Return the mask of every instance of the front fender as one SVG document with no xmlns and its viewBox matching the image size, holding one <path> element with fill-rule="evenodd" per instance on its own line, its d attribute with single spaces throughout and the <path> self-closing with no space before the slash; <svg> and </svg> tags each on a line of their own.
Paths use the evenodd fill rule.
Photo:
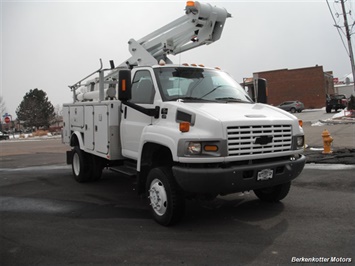
<svg viewBox="0 0 355 266">
<path fill-rule="evenodd" d="M 157 129 L 148 126 L 143 130 L 141 138 L 138 152 L 137 165 L 137 171 L 140 171 L 141 165 L 142 156 L 143 148 L 146 143 L 152 143 L 163 146 L 169 149 L 171 153 L 173 161 L 178 161 L 177 152 L 177 143 L 176 138 L 174 139 L 171 134 L 164 134 L 164 129 L 163 132 L 160 128 L 159 132 Z"/>
</svg>

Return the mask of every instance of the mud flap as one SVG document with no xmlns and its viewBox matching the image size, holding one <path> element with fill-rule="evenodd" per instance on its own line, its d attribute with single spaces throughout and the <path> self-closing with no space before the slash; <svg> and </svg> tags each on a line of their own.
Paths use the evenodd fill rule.
<svg viewBox="0 0 355 266">
<path fill-rule="evenodd" d="M 72 164 L 73 158 L 73 152 L 71 149 L 70 151 L 66 151 L 66 163 L 69 164 L 67 165 Z"/>
</svg>

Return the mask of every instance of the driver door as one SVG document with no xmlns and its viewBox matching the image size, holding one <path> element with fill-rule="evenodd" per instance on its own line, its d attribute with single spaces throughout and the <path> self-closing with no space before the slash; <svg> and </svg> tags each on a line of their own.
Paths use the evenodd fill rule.
<svg viewBox="0 0 355 266">
<path fill-rule="evenodd" d="M 138 151 L 140 143 L 142 133 L 145 127 L 152 124 L 154 118 L 140 112 L 126 105 L 122 104 L 122 112 L 120 132 L 121 136 L 122 151 L 122 155 L 129 158 L 137 160 L 138 156 Z M 154 108 L 154 103 L 155 89 L 153 84 L 152 73 L 148 70 L 138 70 L 134 75 L 132 82 L 132 97 L 130 101 L 131 102 L 146 108 Z"/>
</svg>

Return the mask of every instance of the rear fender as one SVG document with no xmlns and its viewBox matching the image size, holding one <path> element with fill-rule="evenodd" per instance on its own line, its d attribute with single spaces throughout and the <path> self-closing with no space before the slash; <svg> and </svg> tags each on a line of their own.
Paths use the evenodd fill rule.
<svg viewBox="0 0 355 266">
<path fill-rule="evenodd" d="M 78 146 L 82 149 L 84 148 L 83 136 L 81 136 L 83 135 L 79 132 L 76 131 L 72 133 L 70 140 L 70 145 L 71 147 Z"/>
</svg>

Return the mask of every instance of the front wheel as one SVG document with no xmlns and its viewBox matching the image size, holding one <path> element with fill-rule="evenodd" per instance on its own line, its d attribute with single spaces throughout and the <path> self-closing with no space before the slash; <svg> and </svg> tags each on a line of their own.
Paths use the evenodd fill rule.
<svg viewBox="0 0 355 266">
<path fill-rule="evenodd" d="M 263 201 L 272 202 L 277 202 L 285 198 L 290 190 L 291 182 L 287 182 L 289 183 L 286 183 L 271 187 L 267 188 L 260 189 L 254 190 L 254 192 L 259 199 Z"/>
<path fill-rule="evenodd" d="M 167 167 L 158 167 L 160 168 L 155 168 L 150 171 L 147 178 L 147 188 L 151 211 L 155 221 L 160 224 L 165 226 L 172 225 L 178 222 L 182 217 L 184 213 L 185 207 L 185 202 L 183 196 L 180 192 L 178 187 L 174 179 L 171 169 Z"/>
</svg>

